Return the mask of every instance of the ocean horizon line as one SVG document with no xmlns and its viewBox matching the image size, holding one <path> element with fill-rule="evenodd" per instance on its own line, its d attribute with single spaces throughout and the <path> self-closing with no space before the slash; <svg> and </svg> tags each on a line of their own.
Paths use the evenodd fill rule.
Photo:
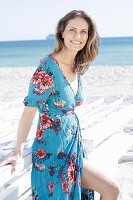
<svg viewBox="0 0 133 200">
<path fill-rule="evenodd" d="M 32 39 L 18 40 L 3 40 L 1 41 L 0 39 L 0 42 L 15 42 L 28 41 L 42 41 L 51 40 L 55 40 L 53 39 L 48 39 L 44 38 L 46 39 Z M 133 36 L 114 36 L 110 37 L 112 36 L 109 36 L 105 37 L 100 37 L 101 39 L 105 39 L 118 38 L 133 38 Z M 53 33 L 53 35 L 54 35 L 54 34 Z"/>
<path fill-rule="evenodd" d="M 38 65 L 38 60 L 48 54 L 52 52 L 55 48 L 55 39 L 53 35 L 49 35 L 46 39 L 40 40 L 29 40 L 7 41 L 3 42 L 5 41 L 0 42 L 0 67 L 13 66 L 13 67 L 18 66 L 18 62 L 20 67 L 23 66 L 34 66 Z M 133 65 L 133 56 L 132 58 L 133 47 L 132 42 L 133 44 L 133 37 L 101 37 L 101 41 L 100 42 L 98 55 L 94 61 L 93 60 L 92 65 L 108 65 L 112 66 L 113 65 L 115 66 L 119 65 L 126 66 Z"/>
</svg>

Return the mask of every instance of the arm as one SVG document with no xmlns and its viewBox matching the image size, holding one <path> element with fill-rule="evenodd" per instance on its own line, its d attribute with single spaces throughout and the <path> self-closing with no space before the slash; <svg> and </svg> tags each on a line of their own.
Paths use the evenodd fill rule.
<svg viewBox="0 0 133 200">
<path fill-rule="evenodd" d="M 19 124 L 18 128 L 17 141 L 16 148 L 13 155 L 6 159 L 0 163 L 0 166 L 11 163 L 13 164 L 12 171 L 11 173 L 13 173 L 16 169 L 19 163 L 22 158 L 22 155 L 25 141 L 28 135 L 33 120 L 36 112 L 39 107 L 42 106 L 40 102 L 42 99 L 46 101 L 54 90 L 54 78 L 52 70 L 48 62 L 44 59 L 38 67 L 34 73 L 31 79 L 29 86 L 28 94 L 24 99 L 24 105 L 26 106 L 24 110 L 21 118 Z"/>
<path fill-rule="evenodd" d="M 26 106 L 28 107 L 25 107 L 20 120 L 18 128 L 17 139 L 16 148 L 14 154 L 20 154 L 18 155 L 22 156 L 24 145 L 25 142 L 31 127 L 34 117 L 38 108 L 36 107 L 32 107 Z"/>
<path fill-rule="evenodd" d="M 29 132 L 35 115 L 38 108 L 36 107 L 32 107 L 26 106 L 28 107 L 25 107 L 23 112 L 19 123 L 17 135 L 17 139 L 16 148 L 13 155 L 7 158 L 3 161 L 0 164 L 0 166 L 3 166 L 7 164 L 12 164 L 12 168 L 11 173 L 14 173 L 16 170 L 22 159 L 22 156 L 24 145 L 25 142 Z"/>
</svg>

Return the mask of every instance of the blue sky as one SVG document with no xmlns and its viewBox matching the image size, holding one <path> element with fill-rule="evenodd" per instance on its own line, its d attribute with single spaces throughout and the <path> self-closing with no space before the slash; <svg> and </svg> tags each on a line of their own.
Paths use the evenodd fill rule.
<svg viewBox="0 0 133 200">
<path fill-rule="evenodd" d="M 110 37 L 133 36 L 133 0 L 72 0 L 28 0 L 0 0 L 0 41 L 24 40 L 45 39 L 46 36 L 51 33 L 54 34 L 58 20 L 62 17 L 68 12 L 75 9 L 80 10 L 80 9 L 86 11 L 94 20 L 96 24 L 100 37 Z"/>
</svg>

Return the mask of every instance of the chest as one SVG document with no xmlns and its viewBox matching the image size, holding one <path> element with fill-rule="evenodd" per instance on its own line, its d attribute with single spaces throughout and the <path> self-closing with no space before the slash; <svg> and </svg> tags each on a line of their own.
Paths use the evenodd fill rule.
<svg viewBox="0 0 133 200">
<path fill-rule="evenodd" d="M 77 74 L 75 80 L 72 81 L 70 85 L 72 88 L 75 95 L 77 94 L 78 88 L 78 81 Z"/>
<path fill-rule="evenodd" d="M 77 94 L 78 90 L 78 77 L 77 73 L 76 73 L 69 71 L 64 70 L 68 68 L 65 66 L 63 68 L 63 64 L 61 68 L 59 65 L 60 71 L 61 69 L 62 74 L 72 89 L 75 95 Z"/>
</svg>

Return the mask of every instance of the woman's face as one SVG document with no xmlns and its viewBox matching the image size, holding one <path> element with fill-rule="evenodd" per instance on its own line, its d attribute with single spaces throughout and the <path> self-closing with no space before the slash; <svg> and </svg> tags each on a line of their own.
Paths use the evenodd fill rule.
<svg viewBox="0 0 133 200">
<path fill-rule="evenodd" d="M 64 39 L 64 44 L 65 48 L 69 49 L 71 51 L 75 51 L 77 52 L 81 50 L 85 45 L 87 41 L 88 37 L 88 28 L 89 30 L 88 24 L 83 18 L 77 17 L 76 18 L 69 20 L 69 21 L 62 35 L 62 36 Z"/>
</svg>

